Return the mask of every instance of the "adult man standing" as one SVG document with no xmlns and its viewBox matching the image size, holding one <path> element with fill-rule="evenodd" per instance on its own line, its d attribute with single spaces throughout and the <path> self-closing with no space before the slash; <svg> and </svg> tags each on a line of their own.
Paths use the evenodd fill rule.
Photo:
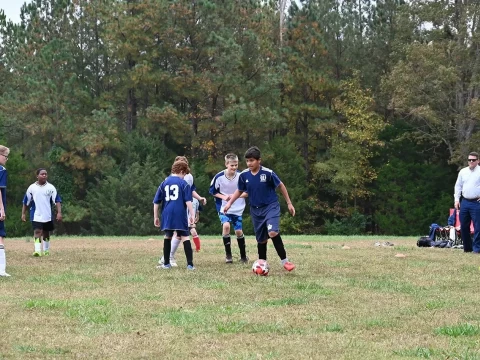
<svg viewBox="0 0 480 360">
<path fill-rule="evenodd" d="M 459 210 L 459 215 L 461 226 L 461 237 L 463 242 L 464 252 L 472 252 L 480 254 L 480 177 L 479 154 L 476 152 L 471 152 L 468 156 L 468 166 L 460 170 L 454 189 L 454 206 L 457 211 Z M 471 221 L 473 221 L 474 229 L 473 244 L 470 232 L 470 227 Z"/>
</svg>

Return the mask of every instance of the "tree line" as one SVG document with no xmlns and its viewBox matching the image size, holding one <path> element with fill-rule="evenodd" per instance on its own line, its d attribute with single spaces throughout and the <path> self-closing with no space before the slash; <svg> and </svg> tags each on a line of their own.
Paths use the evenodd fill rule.
<svg viewBox="0 0 480 360">
<path fill-rule="evenodd" d="M 298 216 L 281 218 L 283 233 L 416 235 L 426 233 L 431 223 L 447 224 L 448 210 L 453 204 L 453 187 L 459 167 L 466 166 L 467 153 L 478 150 L 480 39 L 478 27 L 480 4 L 463 0 L 450 1 L 356 0 L 303 0 L 299 2 L 248 0 L 35 0 L 22 6 L 20 23 L 11 23 L 0 9 L 0 142 L 10 147 L 8 199 L 8 236 L 29 234 L 29 227 L 20 221 L 21 200 L 28 185 L 35 181 L 34 170 L 44 166 L 63 198 L 64 220 L 58 231 L 70 234 L 141 235 L 153 234 L 152 197 L 178 154 L 188 156 L 199 194 L 206 196 L 211 178 L 223 168 L 223 156 L 231 151 L 242 157 L 247 148 L 256 144 L 263 151 L 263 165 L 274 169 L 288 188 Z M 200 216 L 199 232 L 216 235 L 220 229 L 212 197 Z"/>
</svg>

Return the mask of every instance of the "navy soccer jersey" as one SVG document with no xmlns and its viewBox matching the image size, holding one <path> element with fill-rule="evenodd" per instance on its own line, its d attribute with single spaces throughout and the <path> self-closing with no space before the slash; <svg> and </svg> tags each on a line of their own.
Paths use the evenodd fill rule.
<svg viewBox="0 0 480 360">
<path fill-rule="evenodd" d="M 280 185 L 281 181 L 277 175 L 272 170 L 262 166 L 261 165 L 258 173 L 254 175 L 247 169 L 241 172 L 238 183 L 238 190 L 248 193 L 250 205 L 252 207 L 262 207 L 278 201 L 278 197 L 276 193 L 276 188 Z"/>
<path fill-rule="evenodd" d="M 5 211 L 6 211 L 6 197 L 7 177 L 7 172 L 6 168 L 0 165 L 0 190 L 2 198 Z"/>
<path fill-rule="evenodd" d="M 187 216 L 187 211 L 186 202 L 192 201 L 192 191 L 190 185 L 183 179 L 177 176 L 170 175 L 158 188 L 153 201 L 154 204 L 161 204 L 161 230 L 183 230 L 188 231 L 189 227 Z"/>
</svg>

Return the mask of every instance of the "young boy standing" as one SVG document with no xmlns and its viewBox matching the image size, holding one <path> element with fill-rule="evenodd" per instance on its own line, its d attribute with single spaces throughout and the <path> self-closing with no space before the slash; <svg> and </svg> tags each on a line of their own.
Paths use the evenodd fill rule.
<svg viewBox="0 0 480 360">
<path fill-rule="evenodd" d="M 230 265 L 233 261 L 232 257 L 230 231 L 233 226 L 237 239 L 238 246 L 240 250 L 240 261 L 245 264 L 249 262 L 246 253 L 245 238 L 243 232 L 243 222 L 242 215 L 245 208 L 245 199 L 248 195 L 246 192 L 242 193 L 238 199 L 233 203 L 228 214 L 224 211 L 224 207 L 238 188 L 238 184 L 240 172 L 238 169 L 238 159 L 237 155 L 230 153 L 225 156 L 225 163 L 226 169 L 215 175 L 211 182 L 209 192 L 212 195 L 216 198 L 216 206 L 220 221 L 222 225 L 222 234 L 226 257 L 225 262 Z"/>
<path fill-rule="evenodd" d="M 195 187 L 193 175 L 189 173 L 182 178 L 189 184 L 192 194 L 192 198 L 197 200 L 203 204 L 201 205 L 206 205 L 207 201 L 205 197 L 200 196 L 197 192 Z M 178 265 L 175 259 L 175 254 L 181 241 L 175 232 L 172 238 L 171 243 L 170 264 L 175 267 Z M 194 228 L 192 233 L 192 237 L 197 253 L 200 249 L 200 239 L 198 234 Z M 184 156 L 177 156 L 173 162 L 181 161 L 185 162 L 188 166 L 189 163 L 187 158 Z M 164 264 L 164 256 L 162 256 L 159 261 L 159 265 Z M 190 217 L 190 214 L 187 215 Z"/>
<path fill-rule="evenodd" d="M 7 277 L 11 276 L 6 272 L 5 238 L 6 236 L 5 226 L 6 210 L 6 198 L 7 176 L 7 171 L 5 167 L 8 157 L 10 150 L 6 147 L 0 144 L 0 277 Z"/>
<path fill-rule="evenodd" d="M 56 218 L 57 222 L 62 220 L 61 201 L 57 194 L 57 190 L 52 184 L 47 181 L 48 177 L 46 169 L 41 168 L 36 171 L 37 181 L 29 186 L 25 195 L 27 201 L 23 203 L 22 210 L 22 221 L 26 221 L 25 213 L 31 202 L 35 202 L 35 211 L 33 216 L 32 225 L 34 232 L 34 251 L 33 256 L 38 257 L 42 255 L 42 238 L 43 240 L 43 255 L 46 256 L 50 255 L 50 232 L 54 230 L 54 224 L 52 218 L 52 204 L 56 204 L 57 213 Z"/>
<path fill-rule="evenodd" d="M 293 217 L 296 212 L 289 197 L 287 189 L 276 174 L 270 169 L 261 166 L 261 153 L 258 147 L 255 146 L 248 149 L 245 155 L 246 163 L 248 168 L 240 174 L 238 182 L 238 188 L 224 207 L 224 213 L 226 213 L 232 208 L 234 203 L 244 192 L 248 193 L 250 204 L 250 212 L 256 236 L 259 259 L 267 260 L 267 243 L 269 238 L 271 238 L 278 255 L 284 268 L 288 271 L 295 269 L 295 265 L 288 260 L 282 239 L 280 235 L 280 207 L 276 190 L 277 186 L 288 204 L 289 211 Z"/>
<path fill-rule="evenodd" d="M 159 187 L 153 200 L 154 206 L 154 224 L 156 228 L 161 226 L 161 230 L 165 232 L 163 251 L 164 257 L 164 264 L 158 266 L 158 268 L 169 269 L 173 266 L 170 263 L 171 241 L 175 231 L 177 236 L 183 243 L 187 261 L 187 270 L 195 270 L 193 263 L 193 252 L 189 237 L 189 223 L 194 223 L 192 200 L 192 192 L 190 186 L 184 179 L 185 175 L 189 174 L 190 170 L 187 164 L 182 161 L 177 161 L 172 166 L 171 173 Z M 162 206 L 161 222 L 160 223 L 159 212 L 160 202 Z M 190 215 L 187 220 L 187 208 Z"/>
</svg>

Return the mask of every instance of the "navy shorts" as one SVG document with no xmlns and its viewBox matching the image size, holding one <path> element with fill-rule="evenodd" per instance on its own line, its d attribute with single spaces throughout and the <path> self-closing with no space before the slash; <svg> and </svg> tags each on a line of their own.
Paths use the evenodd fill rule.
<svg viewBox="0 0 480 360">
<path fill-rule="evenodd" d="M 52 231 L 54 230 L 54 226 L 53 221 L 45 222 L 46 223 L 32 221 L 32 226 L 34 230 L 39 229 L 45 231 Z"/>
<path fill-rule="evenodd" d="M 5 222 L 4 221 L 0 221 L 0 237 L 6 237 L 5 224 L 4 226 Z"/>
<path fill-rule="evenodd" d="M 166 239 L 167 238 L 170 238 L 170 240 L 173 236 L 174 232 L 176 232 L 176 236 L 179 238 L 182 237 L 186 237 L 190 235 L 189 231 L 185 230 L 164 230 Z"/>
<path fill-rule="evenodd" d="M 251 206 L 250 211 L 252 222 L 253 224 L 257 242 L 262 242 L 268 239 L 269 237 L 268 233 L 271 231 L 278 232 L 280 231 L 280 206 L 278 202 L 277 202 L 261 207 L 257 207 Z"/>
<path fill-rule="evenodd" d="M 222 225 L 227 222 L 228 222 L 233 226 L 234 230 L 242 230 L 243 224 L 243 220 L 241 214 L 240 216 L 236 215 L 230 214 L 219 213 L 219 218 Z"/>
</svg>

